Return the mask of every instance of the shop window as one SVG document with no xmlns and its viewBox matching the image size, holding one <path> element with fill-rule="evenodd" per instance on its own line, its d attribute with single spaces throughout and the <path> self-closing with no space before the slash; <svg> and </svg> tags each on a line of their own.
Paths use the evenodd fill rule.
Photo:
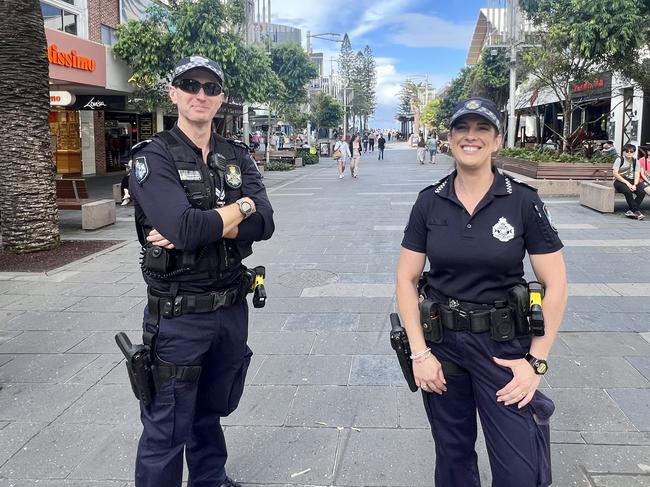
<svg viewBox="0 0 650 487">
<path fill-rule="evenodd" d="M 75 14 L 66 10 L 44 2 L 40 2 L 45 27 L 48 28 L 76 35 L 78 34 L 78 16 Z M 74 6 L 74 0 L 66 2 Z"/>
<path fill-rule="evenodd" d="M 102 24 L 101 27 L 101 40 L 102 44 L 106 45 L 111 46 L 117 43 L 116 29 Z"/>
</svg>

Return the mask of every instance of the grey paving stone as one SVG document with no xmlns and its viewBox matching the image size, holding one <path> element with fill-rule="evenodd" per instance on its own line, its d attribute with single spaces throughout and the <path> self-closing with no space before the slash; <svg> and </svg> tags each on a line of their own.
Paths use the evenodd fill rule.
<svg viewBox="0 0 650 487">
<path fill-rule="evenodd" d="M 633 356 L 631 357 L 625 357 L 628 362 L 639 372 L 647 379 L 650 380 L 650 357 Z"/>
<path fill-rule="evenodd" d="M 269 332 L 249 332 L 249 337 L 248 342 L 251 349 L 256 353 L 272 355 L 283 354 L 309 354 L 312 348 L 316 335 L 314 332 L 310 332 L 291 330 L 293 331 Z"/>
<path fill-rule="evenodd" d="M 1 345 L 17 336 L 20 332 L 18 331 L 0 331 L 0 345 Z"/>
<path fill-rule="evenodd" d="M 9 422 L 0 431 L 0 467 L 24 446 L 26 443 L 42 429 L 46 426 L 46 423 L 14 422 Z M 0 478 L 4 475 L 3 468 L 0 472 Z"/>
<path fill-rule="evenodd" d="M 434 458 L 434 449 L 433 440 L 429 431 L 423 430 L 363 429 L 359 432 L 353 431 L 344 431 L 340 443 L 337 471 L 334 480 L 334 485 L 357 486 L 401 486 L 408 487 L 431 486 L 433 482 Z M 419 453 L 414 458 L 414 452 Z"/>
<path fill-rule="evenodd" d="M 650 487 L 650 475 L 638 476 L 632 476 L 628 475 L 624 476 L 614 475 L 597 475 L 592 477 L 595 487 Z"/>
<path fill-rule="evenodd" d="M 10 362 L 16 356 L 9 354 L 3 354 L 1 355 L 0 356 L 0 366 L 2 366 Z M 2 374 L 2 369 L 0 369 L 0 374 Z"/>
<path fill-rule="evenodd" d="M 110 479 L 132 480 L 134 473 L 134 461 L 140 430 L 140 428 L 112 430 L 106 437 L 98 438 L 89 452 L 79 463 L 70 474 L 69 479 L 83 479 L 89 487 L 94 487 L 89 481 L 103 481 Z"/>
<path fill-rule="evenodd" d="M 574 357 L 558 356 L 552 360 L 552 365 L 544 377 L 551 387 L 603 388 L 650 387 L 650 383 L 633 367 L 623 357 L 574 356 Z"/>
<path fill-rule="evenodd" d="M 593 332 L 591 333 L 562 333 L 559 338 L 565 342 L 576 355 L 595 356 L 650 356 L 650 344 L 636 333 L 612 332 Z"/>
<path fill-rule="evenodd" d="M 65 310 L 81 300 L 83 298 L 76 296 L 62 296 L 12 296 L 19 298 L 4 305 L 4 308 L 11 310 L 15 310 L 34 311 L 38 310 L 43 311 L 61 311 Z M 3 296 L 9 296 L 7 295 L 0 295 L 0 301 Z"/>
<path fill-rule="evenodd" d="M 74 284 L 73 287 L 67 290 L 66 294 L 77 296 L 90 297 L 134 297 L 133 293 L 135 286 L 131 284 L 126 285 L 118 284 Z"/>
<path fill-rule="evenodd" d="M 127 297 L 123 296 L 118 299 L 114 297 L 87 297 L 66 309 L 69 311 L 76 312 L 90 311 L 113 312 L 124 312 L 132 309 L 136 307 L 143 307 L 146 303 L 144 299 L 140 297 Z"/>
<path fill-rule="evenodd" d="M 75 383 L 92 385 L 100 382 L 103 384 L 117 383 L 118 384 L 128 384 L 127 372 L 123 364 L 124 358 L 120 352 L 115 354 L 102 354 L 69 379 L 67 383 Z"/>
<path fill-rule="evenodd" d="M 397 426 L 398 413 L 395 387 L 331 386 L 302 386 L 299 387 L 287 418 L 287 426 L 326 427 L 344 427 L 348 426 L 389 428 Z"/>
<path fill-rule="evenodd" d="M 391 308 L 392 302 L 392 298 L 374 298 L 326 297 L 301 297 L 297 298 L 283 298 L 269 299 L 266 308 L 271 312 L 285 312 L 288 310 L 298 313 L 328 313 L 334 310 L 346 313 L 384 312 L 388 313 Z"/>
<path fill-rule="evenodd" d="M 586 443 L 598 445 L 629 445 L 650 446 L 650 433 L 646 432 L 593 432 L 581 432 L 581 435 L 584 439 Z"/>
<path fill-rule="evenodd" d="M 572 431 L 561 431 L 553 430 L 551 433 L 551 443 L 570 444 L 584 444 L 586 443 L 585 439 L 581 436 L 580 432 Z"/>
<path fill-rule="evenodd" d="M 395 284 L 395 277 L 394 273 L 377 273 L 369 272 L 367 273 L 343 273 L 339 274 L 339 282 L 344 283 L 359 283 L 363 284 L 367 283 L 384 284 Z"/>
<path fill-rule="evenodd" d="M 397 392 L 399 417 L 399 428 L 424 429 L 430 430 L 430 425 L 424 407 L 422 395 L 420 391 L 413 393 L 405 386 L 396 388 Z"/>
<path fill-rule="evenodd" d="M 18 302 L 24 298 L 20 295 L 0 294 L 0 308 L 9 309 L 20 310 L 24 308 L 8 307 L 11 305 Z"/>
<path fill-rule="evenodd" d="M 343 356 L 300 356 L 274 355 L 267 357 L 251 383 L 267 385 L 277 384 L 302 385 L 314 384 L 329 385 L 346 385 L 350 371 L 351 358 Z"/>
<path fill-rule="evenodd" d="M 142 310 L 134 310 L 130 313 L 75 312 L 27 312 L 13 318 L 4 328 L 14 330 L 29 330 L 36 331 L 41 330 L 64 331 L 90 331 L 113 330 L 142 330 Z"/>
<path fill-rule="evenodd" d="M 361 313 L 359 322 L 358 331 L 373 331 L 384 332 L 390 330 L 389 313 Z"/>
<path fill-rule="evenodd" d="M 639 468 L 639 464 L 647 465 L 650 454 L 650 447 L 644 446 L 610 446 L 566 444 L 564 445 L 555 445 L 552 449 L 552 459 L 554 467 L 554 477 L 558 486 L 573 485 L 587 486 L 591 487 L 589 483 L 571 483 L 575 480 L 584 478 L 582 472 L 577 471 L 581 469 L 595 475 L 606 473 L 617 474 L 634 474 L 639 475 L 644 472 Z"/>
<path fill-rule="evenodd" d="M 0 346 L 0 353 L 12 353 L 16 354 L 25 353 L 62 353 L 69 350 L 82 341 L 87 336 L 81 332 L 54 331 L 26 331 L 6 342 Z"/>
<path fill-rule="evenodd" d="M 7 294 L 22 295 L 38 295 L 42 296 L 49 295 L 68 295 L 69 291 L 79 287 L 79 285 L 74 283 L 69 283 L 50 281 L 39 282 L 36 286 L 34 282 L 14 281 L 14 285 L 12 289 L 7 290 Z"/>
<path fill-rule="evenodd" d="M 123 481 L 90 481 L 86 480 L 82 481 L 66 480 L 17 480 L 11 479 L 9 487 L 126 487 L 128 484 Z"/>
<path fill-rule="evenodd" d="M 71 349 L 70 348 L 69 353 L 93 354 L 114 353 L 119 352 L 119 349 L 116 344 L 115 339 L 115 331 L 109 332 L 97 332 L 88 334 L 85 339 L 77 344 Z M 133 333 L 128 334 L 134 339 L 139 342 L 138 336 Z"/>
<path fill-rule="evenodd" d="M 350 385 L 386 385 L 401 386 L 405 384 L 405 381 L 398 363 L 396 357 L 390 355 L 382 356 L 365 355 L 361 356 L 354 356 L 352 364 L 352 368 L 350 376 Z"/>
<path fill-rule="evenodd" d="M 65 382 L 82 369 L 98 357 L 91 355 L 63 354 L 21 354 L 14 356 L 13 360 L 4 366 L 0 367 L 0 383 L 5 382 L 34 382 L 57 383 Z"/>
<path fill-rule="evenodd" d="M 282 330 L 331 331 L 353 331 L 357 329 L 359 321 L 359 315 L 356 313 L 295 313 L 288 316 Z"/>
<path fill-rule="evenodd" d="M 24 311 L 16 311 L 2 310 L 2 313 L 0 313 L 0 329 L 2 330 L 7 329 L 6 326 L 8 322 L 21 315 L 25 313 Z"/>
<path fill-rule="evenodd" d="M 87 283 L 100 284 L 115 283 L 119 281 L 123 282 L 127 282 L 127 278 L 128 278 L 135 274 L 108 272 L 94 272 L 77 272 L 66 278 L 66 282 Z M 139 278 L 134 282 L 142 282 L 142 277 L 140 274 L 135 276 Z"/>
<path fill-rule="evenodd" d="M 388 333 L 364 332 L 319 332 L 316 338 L 313 351 L 314 354 L 333 355 L 380 355 L 393 354 L 394 352 L 391 347 Z"/>
<path fill-rule="evenodd" d="M 576 312 L 569 314 L 565 314 L 565 318 L 562 326 L 562 331 L 600 331 L 604 332 L 623 331 L 634 331 L 639 332 L 646 331 L 650 331 L 650 325 L 647 312 L 636 312 L 632 311 L 624 312 L 611 312 L 604 312 L 593 313 L 585 312 Z"/>
<path fill-rule="evenodd" d="M 337 447 L 338 431 L 334 429 L 322 428 L 227 427 L 226 432 L 229 456 L 227 467 L 230 476 L 244 482 L 263 485 L 282 483 L 309 485 L 331 485 Z M 292 474 L 302 472 L 307 469 L 312 469 L 298 477 L 291 477 Z"/>
<path fill-rule="evenodd" d="M 138 403 L 129 386 L 120 384 L 99 384 L 90 388 L 83 396 L 56 419 L 55 424 L 74 424 L 78 423 L 100 425 L 132 425 L 136 428 L 139 423 L 139 417 L 140 411 Z"/>
<path fill-rule="evenodd" d="M 251 384 L 259 371 L 261 367 L 266 360 L 268 356 L 267 355 L 259 354 L 254 352 L 250 362 L 245 381 L 245 384 Z"/>
<path fill-rule="evenodd" d="M 556 410 L 551 419 L 551 429 L 556 430 L 593 431 L 636 431 L 635 427 L 606 392 L 599 389 L 552 389 L 544 392 L 555 402 Z"/>
<path fill-rule="evenodd" d="M 574 353 L 562 340 L 556 339 L 551 350 L 551 360 L 554 361 L 555 357 L 565 356 L 570 355 L 574 355 Z"/>
<path fill-rule="evenodd" d="M 221 420 L 222 425 L 226 425 L 251 426 L 255 425 L 266 426 L 283 426 L 291 404 L 294 399 L 297 388 L 296 386 L 263 386 L 249 385 L 245 387 L 243 396 L 236 411 Z"/>
<path fill-rule="evenodd" d="M 253 311 L 255 308 L 251 308 L 249 319 L 249 332 L 262 331 L 280 331 L 283 327 L 289 315 L 288 313 L 270 313 L 263 309 L 259 311 Z"/>
<path fill-rule="evenodd" d="M 0 420 L 8 421 L 37 422 L 51 422 L 73 403 L 80 398 L 88 386 L 73 384 L 13 384 L 5 383 L 0 391 Z"/>
<path fill-rule="evenodd" d="M 3 475 L 8 478 L 27 479 L 31 478 L 66 479 L 76 466 L 95 448 L 97 444 L 105 440 L 110 435 L 110 427 L 98 425 L 70 425 L 60 426 L 51 426 L 44 429 L 33 438 L 3 466 Z"/>
<path fill-rule="evenodd" d="M 613 389 L 609 388 L 607 391 L 617 404 L 636 427 L 639 431 L 650 432 L 650 388 L 638 389 Z"/>
</svg>

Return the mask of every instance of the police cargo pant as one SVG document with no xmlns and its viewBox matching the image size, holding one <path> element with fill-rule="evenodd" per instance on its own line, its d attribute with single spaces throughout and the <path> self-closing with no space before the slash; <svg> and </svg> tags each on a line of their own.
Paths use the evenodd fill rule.
<svg viewBox="0 0 650 487">
<path fill-rule="evenodd" d="M 243 392 L 245 378 L 252 354 L 247 345 L 248 325 L 248 308 L 245 302 L 206 313 L 187 314 L 171 318 L 160 318 L 156 352 L 161 360 L 180 365 L 201 365 L 202 369 L 198 382 L 182 381 L 174 378 L 165 380 L 149 406 L 141 406 L 141 418 L 144 428 L 138 447 L 135 471 L 135 487 L 181 487 L 184 453 L 189 471 L 187 487 L 217 487 L 226 479 L 225 466 L 227 456 L 226 443 L 219 419 L 235 411 Z M 149 312 L 145 309 L 145 323 Z"/>
<path fill-rule="evenodd" d="M 497 365 L 491 358 L 513 359 L 522 358 L 530 346 L 531 337 L 517 338 L 507 342 L 495 342 L 487 333 L 444 330 L 443 342 L 437 345 L 428 343 L 437 359 L 443 364 L 447 389 L 442 395 L 423 392 L 424 403 L 434 440 L 436 457 L 435 487 L 479 487 L 480 482 L 475 445 L 477 437 L 477 410 L 483 430 L 492 474 L 492 487 L 548 487 L 551 483 L 550 442 L 549 420 L 554 410 L 554 403 L 538 390 L 529 404 L 520 410 L 516 404 L 505 406 L 497 401 L 496 392 L 513 379 L 512 370 Z"/>
</svg>

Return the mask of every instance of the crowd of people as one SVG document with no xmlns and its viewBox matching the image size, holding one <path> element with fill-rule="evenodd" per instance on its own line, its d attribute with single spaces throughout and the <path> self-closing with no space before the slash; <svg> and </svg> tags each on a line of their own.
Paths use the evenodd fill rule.
<svg viewBox="0 0 650 487">
<path fill-rule="evenodd" d="M 384 160 L 384 152 L 387 140 L 396 139 L 396 131 L 387 131 L 385 136 L 382 131 L 374 130 L 364 131 L 364 134 L 357 133 L 344 137 L 340 134 L 336 134 L 336 141 L 333 150 L 333 158 L 337 161 L 338 175 L 339 179 L 343 179 L 347 164 L 350 163 L 351 176 L 356 179 L 358 177 L 359 165 L 362 153 L 375 152 L 375 144 L 377 148 L 378 160 Z"/>
</svg>

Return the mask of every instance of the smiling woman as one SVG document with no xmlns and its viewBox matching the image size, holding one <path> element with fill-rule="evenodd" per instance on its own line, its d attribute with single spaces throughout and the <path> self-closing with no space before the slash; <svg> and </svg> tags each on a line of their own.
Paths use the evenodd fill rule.
<svg viewBox="0 0 650 487">
<path fill-rule="evenodd" d="M 551 484 L 549 420 L 554 410 L 554 402 L 536 389 L 548 367 L 546 360 L 559 328 L 567 296 L 567 285 L 560 240 L 535 190 L 496 171 L 491 165 L 491 155 L 501 144 L 500 125 L 497 107 L 490 99 L 472 98 L 455 106 L 451 119 L 449 140 L 456 166 L 454 172 L 421 192 L 411 212 L 404 236 L 397 271 L 397 300 L 408 337 L 415 383 L 421 390 L 436 446 L 436 487 L 478 487 L 480 478 L 474 445 L 477 435 L 476 412 L 480 415 L 492 471 L 493 484 L 502 487 L 545 487 Z M 527 311 L 533 284 L 525 285 L 523 260 L 527 251 L 538 280 L 546 287 L 543 305 L 544 329 L 534 328 L 519 304 L 524 303 Z M 431 269 L 422 275 L 427 258 Z"/>
</svg>

